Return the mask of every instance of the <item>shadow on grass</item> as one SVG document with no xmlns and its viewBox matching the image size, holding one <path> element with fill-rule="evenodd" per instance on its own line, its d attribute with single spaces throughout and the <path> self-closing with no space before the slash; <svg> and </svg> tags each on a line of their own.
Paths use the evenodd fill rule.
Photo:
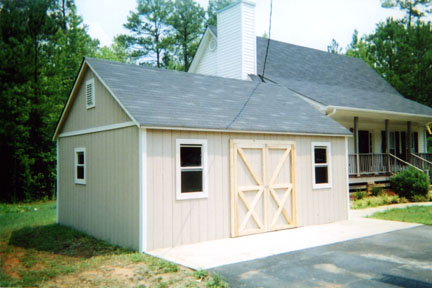
<svg viewBox="0 0 432 288">
<path fill-rule="evenodd" d="M 49 252 L 61 255 L 71 256 L 85 258 L 89 258 L 93 256 L 121 254 L 131 252 L 120 247 L 111 245 L 107 243 L 68 227 L 57 224 L 51 224 L 49 225 L 26 227 L 13 232 L 9 240 L 9 245 L 12 245 L 28 249 L 32 249 Z"/>
</svg>

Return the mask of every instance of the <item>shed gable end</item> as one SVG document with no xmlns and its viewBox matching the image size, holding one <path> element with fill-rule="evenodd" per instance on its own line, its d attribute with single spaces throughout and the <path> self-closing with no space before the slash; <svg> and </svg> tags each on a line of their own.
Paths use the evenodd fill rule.
<svg viewBox="0 0 432 288">
<path fill-rule="evenodd" d="M 122 108 L 107 89 L 98 78 L 96 74 L 90 69 L 86 69 L 84 76 L 80 79 L 75 91 L 72 92 L 70 106 L 66 112 L 65 119 L 60 131 L 60 133 L 74 132 L 94 128 L 128 122 L 132 121 Z"/>
</svg>

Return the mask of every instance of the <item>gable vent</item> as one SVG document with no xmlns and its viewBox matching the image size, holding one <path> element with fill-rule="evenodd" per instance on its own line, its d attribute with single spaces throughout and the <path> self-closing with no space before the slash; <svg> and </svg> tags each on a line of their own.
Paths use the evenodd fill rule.
<svg viewBox="0 0 432 288">
<path fill-rule="evenodd" d="M 94 83 L 94 79 L 89 79 L 91 80 L 86 81 L 86 107 L 87 109 L 95 107 L 95 98 Z"/>
</svg>

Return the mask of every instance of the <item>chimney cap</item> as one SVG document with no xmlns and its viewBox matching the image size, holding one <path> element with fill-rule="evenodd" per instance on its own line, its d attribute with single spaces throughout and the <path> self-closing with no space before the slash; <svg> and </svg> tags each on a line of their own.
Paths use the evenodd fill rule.
<svg viewBox="0 0 432 288">
<path fill-rule="evenodd" d="M 229 9 L 230 9 L 235 6 L 242 3 L 256 7 L 256 3 L 254 1 L 250 0 L 238 0 L 221 9 L 216 12 L 218 14 L 223 12 Z"/>
</svg>

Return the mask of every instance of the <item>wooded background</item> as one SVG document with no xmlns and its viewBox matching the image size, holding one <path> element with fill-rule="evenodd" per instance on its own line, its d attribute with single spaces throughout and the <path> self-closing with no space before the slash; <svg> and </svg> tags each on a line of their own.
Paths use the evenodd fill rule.
<svg viewBox="0 0 432 288">
<path fill-rule="evenodd" d="M 129 16 L 124 26 L 129 30 L 128 34 L 115 36 L 110 47 L 100 47 L 98 40 L 90 37 L 81 17 L 77 14 L 74 0 L 0 0 L 0 151 L 2 168 L 1 179 L 2 186 L 0 202 L 18 202 L 55 197 L 56 149 L 52 137 L 61 112 L 67 100 L 83 57 L 87 56 L 134 64 L 187 71 L 206 27 L 210 25 L 216 25 L 216 11 L 229 4 L 232 0 L 210 0 L 207 11 L 192 0 L 138 0 L 136 8 Z M 328 47 L 329 52 L 362 58 L 403 95 L 426 105 L 432 106 L 432 40 L 431 23 L 423 21 L 425 15 L 431 12 L 431 0 L 382 0 L 383 7 L 404 10 L 407 16 L 402 19 L 389 19 L 377 25 L 373 34 L 360 36 L 354 31 L 352 43 L 345 49 L 341 48 L 335 39 Z"/>
</svg>

